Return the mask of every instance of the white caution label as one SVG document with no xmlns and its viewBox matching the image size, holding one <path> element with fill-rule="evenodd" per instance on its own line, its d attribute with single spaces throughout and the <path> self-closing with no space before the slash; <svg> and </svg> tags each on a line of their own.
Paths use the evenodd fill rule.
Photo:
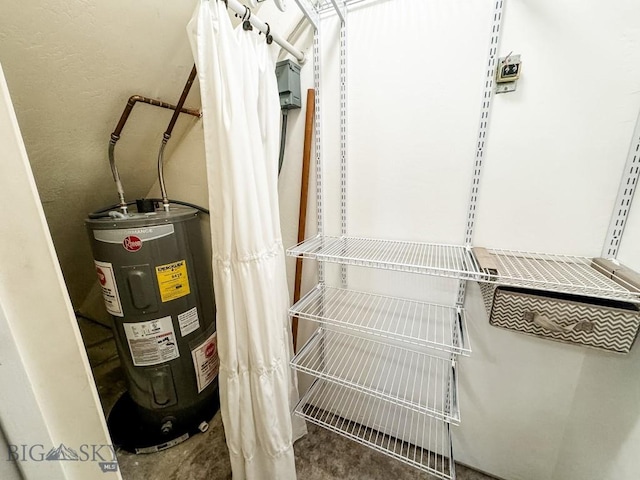
<svg viewBox="0 0 640 480">
<path fill-rule="evenodd" d="M 217 349 L 217 332 L 214 332 L 208 339 L 193 350 L 192 355 L 196 374 L 198 389 L 198 393 L 202 392 L 216 377 L 219 371 L 219 359 Z"/>
<path fill-rule="evenodd" d="M 106 309 L 109 313 L 115 316 L 123 317 L 124 315 L 117 287 L 113 266 L 111 263 L 98 261 L 94 261 L 96 269 L 97 276 L 102 289 L 102 293 Z"/>
<path fill-rule="evenodd" d="M 195 331 L 200 327 L 197 309 L 198 308 L 194 307 L 189 310 L 178 315 L 178 320 L 180 328 L 181 336 L 183 337 Z"/>
<path fill-rule="evenodd" d="M 148 366 L 163 363 L 179 357 L 179 353 L 171 316 L 167 316 L 162 318 L 146 322 L 132 323 L 123 323 L 133 362 L 135 366 Z"/>
</svg>

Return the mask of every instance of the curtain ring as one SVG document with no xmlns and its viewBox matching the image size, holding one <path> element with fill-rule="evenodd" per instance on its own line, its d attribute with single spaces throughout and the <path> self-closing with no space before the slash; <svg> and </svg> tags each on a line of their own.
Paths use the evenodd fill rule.
<svg viewBox="0 0 640 480">
<path fill-rule="evenodd" d="M 273 37 L 270 33 L 270 27 L 269 23 L 264 22 L 267 27 L 267 30 L 265 34 L 266 36 L 266 43 L 269 45 L 271 45 L 273 41 Z"/>
<path fill-rule="evenodd" d="M 251 14 L 251 10 L 249 7 L 245 6 L 245 16 L 243 16 L 242 22 L 243 30 L 248 31 L 254 30 L 250 22 Z M 248 12 L 248 17 L 247 15 Z"/>
</svg>

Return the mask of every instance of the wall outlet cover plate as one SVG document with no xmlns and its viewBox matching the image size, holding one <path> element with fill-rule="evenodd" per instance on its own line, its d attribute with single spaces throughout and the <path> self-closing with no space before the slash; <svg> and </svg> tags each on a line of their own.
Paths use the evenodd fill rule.
<svg viewBox="0 0 640 480">
<path fill-rule="evenodd" d="M 506 93 L 515 91 L 517 86 L 517 81 L 520 77 L 521 69 L 522 66 L 519 54 L 515 55 L 509 54 L 508 56 L 499 58 L 496 70 L 496 93 Z"/>
</svg>

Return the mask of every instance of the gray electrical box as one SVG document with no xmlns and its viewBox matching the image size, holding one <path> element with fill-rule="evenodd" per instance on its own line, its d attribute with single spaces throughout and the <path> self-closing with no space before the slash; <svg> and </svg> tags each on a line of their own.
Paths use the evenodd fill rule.
<svg viewBox="0 0 640 480">
<path fill-rule="evenodd" d="M 281 109 L 288 109 L 301 108 L 301 95 L 300 72 L 300 66 L 290 60 L 284 60 L 276 64 L 276 72 L 278 87 L 280 98 Z"/>
</svg>

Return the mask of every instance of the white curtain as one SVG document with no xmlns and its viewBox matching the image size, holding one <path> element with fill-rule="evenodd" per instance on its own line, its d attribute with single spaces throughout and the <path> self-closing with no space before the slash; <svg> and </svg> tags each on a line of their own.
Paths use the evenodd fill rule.
<svg viewBox="0 0 640 480">
<path fill-rule="evenodd" d="M 306 432 L 304 422 L 291 416 L 291 410 L 298 398 L 296 377 L 288 365 L 292 352 L 291 330 L 287 312 L 289 301 L 279 215 L 277 189 L 277 166 L 280 110 L 274 61 L 263 35 L 233 27 L 223 1 L 201 0 L 187 28 L 199 76 L 202 101 L 213 253 L 213 265 L 220 363 L 221 411 L 235 480 L 287 480 L 296 478 L 292 442 Z"/>
</svg>

